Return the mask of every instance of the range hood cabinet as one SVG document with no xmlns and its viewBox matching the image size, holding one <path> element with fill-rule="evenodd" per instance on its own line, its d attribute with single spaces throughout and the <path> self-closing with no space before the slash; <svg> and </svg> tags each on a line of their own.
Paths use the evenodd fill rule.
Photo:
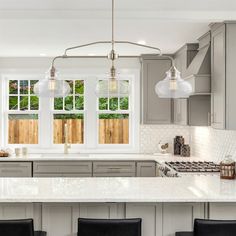
<svg viewBox="0 0 236 236">
<path fill-rule="evenodd" d="M 193 95 L 210 94 L 211 90 L 211 57 L 210 36 L 210 32 L 208 32 L 208 33 L 202 36 L 199 40 L 199 45 L 198 52 L 188 67 L 184 78 L 185 79 L 190 82 L 193 88 Z"/>
</svg>

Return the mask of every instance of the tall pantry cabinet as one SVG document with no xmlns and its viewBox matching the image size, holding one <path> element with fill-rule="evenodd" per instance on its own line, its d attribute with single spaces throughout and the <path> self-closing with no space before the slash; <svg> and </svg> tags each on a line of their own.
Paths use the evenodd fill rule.
<svg viewBox="0 0 236 236">
<path fill-rule="evenodd" d="M 211 24 L 211 71 L 212 75 L 211 80 L 212 95 L 211 108 L 211 119 L 212 127 L 217 129 L 221 129 L 234 130 L 236 129 L 236 87 L 236 53 L 236 22 L 225 22 L 227 23 L 215 24 Z"/>
</svg>

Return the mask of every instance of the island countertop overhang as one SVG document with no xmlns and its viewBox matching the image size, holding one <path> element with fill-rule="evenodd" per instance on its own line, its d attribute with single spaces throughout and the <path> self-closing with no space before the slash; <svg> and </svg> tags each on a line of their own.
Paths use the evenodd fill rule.
<svg viewBox="0 0 236 236">
<path fill-rule="evenodd" d="M 155 202 L 153 203 L 162 202 L 236 202 L 236 180 L 222 180 L 217 176 L 187 176 L 189 177 L 171 178 L 160 178 L 156 177 L 150 178 L 126 178 L 122 177 L 102 178 L 20 178 L 0 178 L 0 202 L 86 202 Z"/>
</svg>

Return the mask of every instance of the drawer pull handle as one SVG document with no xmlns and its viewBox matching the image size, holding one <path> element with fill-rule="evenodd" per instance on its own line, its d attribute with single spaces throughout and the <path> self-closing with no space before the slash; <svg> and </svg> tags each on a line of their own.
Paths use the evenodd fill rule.
<svg viewBox="0 0 236 236">
<path fill-rule="evenodd" d="M 112 169 L 117 170 L 115 169 L 119 170 L 123 168 L 117 167 L 109 167 L 108 169 L 114 170 Z"/>
<path fill-rule="evenodd" d="M 0 172 L 5 173 L 21 173 L 24 171 L 22 170 L 3 170 Z"/>
</svg>

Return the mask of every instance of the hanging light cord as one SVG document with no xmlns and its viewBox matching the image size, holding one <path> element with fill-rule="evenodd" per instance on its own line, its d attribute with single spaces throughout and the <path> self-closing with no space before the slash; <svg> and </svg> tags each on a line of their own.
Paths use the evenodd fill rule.
<svg viewBox="0 0 236 236">
<path fill-rule="evenodd" d="M 114 52 L 114 42 L 115 44 L 114 37 L 114 6 L 115 8 L 114 4 L 114 0 L 112 0 L 112 49 Z"/>
<path fill-rule="evenodd" d="M 115 79 L 116 74 L 116 70 L 114 65 L 114 61 L 116 58 L 115 50 L 114 49 L 115 45 L 114 36 L 114 0 L 112 0 L 112 23 L 111 38 L 112 38 L 111 43 L 112 49 L 110 53 L 109 59 L 111 60 L 112 64 L 110 71 L 110 73 L 111 79 Z"/>
</svg>

